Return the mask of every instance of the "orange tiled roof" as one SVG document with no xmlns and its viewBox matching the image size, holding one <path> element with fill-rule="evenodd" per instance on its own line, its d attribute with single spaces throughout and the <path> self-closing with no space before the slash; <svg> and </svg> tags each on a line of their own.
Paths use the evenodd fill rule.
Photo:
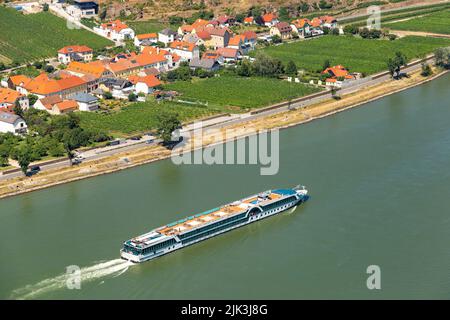
<svg viewBox="0 0 450 320">
<path fill-rule="evenodd" d="M 330 67 L 326 69 L 321 73 L 325 74 L 328 73 L 332 75 L 337 78 L 340 77 L 345 77 L 348 75 L 348 71 L 341 65 L 337 65 L 337 66 Z"/>
<path fill-rule="evenodd" d="M 196 29 L 200 27 L 204 27 L 208 25 L 209 23 L 209 21 L 202 19 L 198 19 L 191 25 L 193 29 Z"/>
<path fill-rule="evenodd" d="M 298 28 L 302 28 L 306 25 L 304 24 L 309 24 L 310 26 L 311 22 L 310 23 L 309 19 L 297 19 L 293 21 L 292 20 L 292 24 L 296 26 Z"/>
<path fill-rule="evenodd" d="M 331 23 L 336 22 L 336 20 L 333 16 L 325 15 L 326 16 L 322 16 L 318 18 L 323 22 L 327 23 Z"/>
<path fill-rule="evenodd" d="M 3 103 L 14 104 L 18 98 L 22 96 L 23 95 L 14 90 L 7 88 L 0 88 L 0 103 Z"/>
<path fill-rule="evenodd" d="M 20 75 L 10 76 L 10 80 L 14 86 L 18 86 L 23 85 L 23 86 L 30 82 L 33 79 L 26 77 L 28 76 Z"/>
<path fill-rule="evenodd" d="M 104 64 L 100 61 L 95 61 L 87 63 L 73 61 L 71 62 L 70 62 L 66 69 L 66 70 L 82 74 L 89 74 L 94 76 L 97 78 L 101 77 L 103 73 L 107 70 Z"/>
<path fill-rule="evenodd" d="M 53 105 L 54 105 L 63 101 L 61 97 L 58 95 L 52 95 L 54 96 L 49 96 L 41 99 L 39 100 L 44 106 L 47 110 L 52 110 Z"/>
<path fill-rule="evenodd" d="M 128 77 L 128 80 L 134 84 L 136 84 L 140 82 L 144 83 L 149 87 L 155 87 L 161 84 L 160 80 L 154 75 L 148 75 L 144 77 L 134 76 L 132 76 Z"/>
<path fill-rule="evenodd" d="M 51 79 L 44 73 L 43 73 L 35 78 L 25 85 L 25 88 L 29 91 L 36 94 L 48 95 L 53 93 L 57 93 L 68 89 L 78 87 L 87 83 L 79 77 L 75 76 L 69 76 L 59 80 Z"/>
<path fill-rule="evenodd" d="M 94 50 L 89 47 L 82 45 L 75 45 L 71 46 L 67 46 L 62 48 L 57 52 L 62 54 L 77 53 L 82 53 L 91 52 Z"/>
<path fill-rule="evenodd" d="M 247 17 L 245 18 L 244 19 L 244 23 L 251 23 L 255 20 L 254 19 L 253 17 Z"/>
<path fill-rule="evenodd" d="M 257 37 L 257 36 L 256 32 L 252 31 L 246 31 L 241 34 L 243 35 L 245 39 L 256 39 Z"/>
<path fill-rule="evenodd" d="M 158 37 L 156 33 L 148 33 L 146 34 L 140 34 L 136 36 L 138 40 L 142 40 L 147 39 L 156 38 Z"/>
<path fill-rule="evenodd" d="M 236 58 L 238 53 L 238 49 L 230 48 L 218 48 L 216 51 L 222 56 L 226 58 Z"/>
<path fill-rule="evenodd" d="M 214 51 L 205 51 L 202 57 L 202 59 L 212 59 L 216 60 L 217 59 L 221 56 L 218 52 Z"/>
<path fill-rule="evenodd" d="M 267 13 L 269 14 L 264 14 L 262 17 L 263 21 L 266 22 L 271 22 L 277 18 L 276 14 L 272 13 Z"/>
<path fill-rule="evenodd" d="M 179 28 L 184 32 L 188 32 L 187 33 L 193 32 L 191 31 L 195 28 L 191 25 L 183 25 Z"/>
<path fill-rule="evenodd" d="M 129 28 L 128 26 L 119 20 L 115 20 L 101 25 L 101 28 L 106 29 L 112 30 L 118 32 L 122 31 L 121 30 Z"/>
<path fill-rule="evenodd" d="M 197 37 L 203 40 L 207 40 L 211 39 L 211 34 L 204 30 L 202 30 L 196 33 Z"/>
<path fill-rule="evenodd" d="M 78 103 L 74 100 L 66 100 L 55 104 L 54 106 L 60 110 L 60 111 L 77 110 L 78 108 Z"/>
<path fill-rule="evenodd" d="M 321 19 L 320 21 L 320 19 L 316 17 L 317 18 L 313 18 L 310 22 L 311 26 L 316 27 L 322 26 L 320 25 L 323 23 Z"/>
<path fill-rule="evenodd" d="M 179 50 L 188 51 L 192 52 L 195 48 L 195 44 L 184 41 L 175 41 L 170 44 L 170 48 Z"/>
<path fill-rule="evenodd" d="M 244 36 L 242 35 L 236 35 L 232 37 L 229 41 L 228 45 L 231 46 L 239 46 L 240 42 L 244 40 Z"/>
</svg>

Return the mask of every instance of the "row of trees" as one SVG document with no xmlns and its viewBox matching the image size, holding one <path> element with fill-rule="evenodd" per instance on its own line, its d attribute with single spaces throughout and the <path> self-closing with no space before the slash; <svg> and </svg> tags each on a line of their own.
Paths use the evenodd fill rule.
<svg viewBox="0 0 450 320">
<path fill-rule="evenodd" d="M 248 60 L 243 60 L 239 66 L 235 69 L 237 75 L 247 77 L 253 76 L 272 77 L 278 77 L 285 74 L 295 76 L 298 70 L 296 65 L 293 61 L 289 61 L 285 66 L 281 60 L 260 52 L 256 55 L 255 59 L 252 63 Z"/>
<path fill-rule="evenodd" d="M 359 34 L 362 38 L 367 39 L 378 39 L 384 37 L 384 38 L 388 38 L 390 40 L 394 40 L 398 37 L 397 36 L 393 34 L 391 34 L 387 31 L 384 32 L 380 30 L 376 29 L 361 28 L 361 30 L 358 26 L 354 25 L 346 25 L 343 29 L 344 33 L 350 35 L 357 35 Z"/>
</svg>

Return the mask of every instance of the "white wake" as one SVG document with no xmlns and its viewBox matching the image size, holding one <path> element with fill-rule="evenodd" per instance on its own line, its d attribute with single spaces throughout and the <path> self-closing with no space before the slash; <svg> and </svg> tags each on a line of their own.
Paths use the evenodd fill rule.
<svg viewBox="0 0 450 320">
<path fill-rule="evenodd" d="M 115 259 L 108 261 L 99 263 L 92 266 L 86 267 L 80 269 L 80 282 L 82 287 L 84 283 L 99 279 L 106 276 L 113 275 L 118 276 L 125 272 L 134 263 L 120 259 Z M 61 275 L 43 280 L 35 284 L 28 285 L 24 287 L 14 290 L 11 295 L 11 299 L 26 299 L 35 298 L 45 293 L 56 290 L 66 288 L 69 275 L 67 274 L 61 274 Z"/>
</svg>

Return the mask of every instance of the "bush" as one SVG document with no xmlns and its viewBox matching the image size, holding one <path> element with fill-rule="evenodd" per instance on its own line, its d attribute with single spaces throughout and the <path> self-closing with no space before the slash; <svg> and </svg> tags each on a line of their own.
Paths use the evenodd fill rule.
<svg viewBox="0 0 450 320">
<path fill-rule="evenodd" d="M 420 68 L 422 68 L 421 75 L 425 77 L 430 76 L 432 74 L 432 70 L 429 64 L 425 63 L 422 63 L 422 67 Z"/>
</svg>

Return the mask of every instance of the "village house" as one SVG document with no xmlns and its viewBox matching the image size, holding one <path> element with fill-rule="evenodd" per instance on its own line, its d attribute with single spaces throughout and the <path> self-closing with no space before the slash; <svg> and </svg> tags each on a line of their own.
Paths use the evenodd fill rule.
<svg viewBox="0 0 450 320">
<path fill-rule="evenodd" d="M 104 92 L 110 92 L 114 98 L 123 99 L 128 99 L 129 94 L 134 93 L 135 88 L 134 86 L 129 80 L 125 79 L 114 78 L 110 78 L 105 81 L 105 82 L 101 84 L 99 88 Z"/>
<path fill-rule="evenodd" d="M 84 93 L 77 93 L 77 94 L 70 96 L 69 99 L 72 100 L 76 101 L 78 105 L 78 110 L 81 111 L 89 112 L 93 111 L 98 110 L 99 106 L 99 99 L 96 97 L 90 94 Z"/>
<path fill-rule="evenodd" d="M 279 22 L 270 28 L 270 35 L 273 36 L 277 35 L 278 36 L 282 39 L 288 39 L 292 38 L 292 29 L 290 25 L 286 22 Z"/>
<path fill-rule="evenodd" d="M 218 65 L 223 65 L 224 61 L 224 57 L 218 52 L 216 51 L 208 50 L 207 52 L 206 50 L 202 56 L 202 59 L 211 59 L 216 61 L 220 64 Z"/>
<path fill-rule="evenodd" d="M 235 63 L 239 60 L 242 59 L 242 55 L 240 50 L 232 48 L 218 48 L 216 51 L 218 54 L 222 56 L 225 63 Z"/>
<path fill-rule="evenodd" d="M 277 14 L 272 13 L 269 13 L 265 14 L 261 17 L 262 19 L 263 24 L 268 27 L 271 27 L 279 23 L 279 21 L 276 15 Z"/>
<path fill-rule="evenodd" d="M 195 33 L 203 29 L 208 26 L 214 26 L 212 25 L 214 24 L 209 21 L 202 19 L 197 19 L 194 23 L 190 25 L 186 25 L 186 24 L 180 26 L 177 31 L 179 35 L 187 35 L 185 34 Z"/>
<path fill-rule="evenodd" d="M 220 16 L 216 19 L 221 27 L 227 27 L 232 26 L 236 24 L 236 20 L 235 17 L 230 16 L 226 15 L 221 15 L 223 16 Z"/>
<path fill-rule="evenodd" d="M 44 97 L 54 95 L 58 95 L 65 97 L 71 94 L 81 92 L 87 92 L 87 82 L 81 78 L 73 75 L 68 75 L 60 79 L 50 79 L 46 73 L 42 73 L 33 79 L 21 76 L 14 76 L 9 79 L 10 82 L 13 87 L 10 89 L 14 89 L 25 95 L 34 94 L 40 97 Z"/>
<path fill-rule="evenodd" d="M 293 21 L 292 21 L 291 25 L 292 31 L 296 33 L 300 37 L 302 38 L 309 37 L 311 34 L 310 26 L 311 28 L 310 21 L 307 19 L 297 19 Z"/>
<path fill-rule="evenodd" d="M 78 104 L 76 101 L 72 100 L 64 100 L 64 101 L 54 104 L 52 108 L 49 112 L 50 113 L 54 115 L 66 114 L 72 112 L 74 112 L 78 110 Z"/>
<path fill-rule="evenodd" d="M 244 22 L 245 25 L 250 25 L 255 23 L 255 21 L 254 17 L 250 16 L 251 17 L 245 17 L 243 22 Z"/>
<path fill-rule="evenodd" d="M 135 86 L 135 90 L 137 94 L 141 93 L 146 94 L 144 95 L 151 94 L 155 89 L 155 88 L 161 85 L 161 81 L 155 76 L 153 75 L 149 75 L 144 77 L 136 76 L 131 76 L 127 79 Z"/>
<path fill-rule="evenodd" d="M 99 34 L 115 41 L 131 40 L 135 38 L 135 34 L 134 30 L 129 27 L 125 24 L 119 20 L 115 20 L 107 23 L 103 23 L 100 27 L 94 27 L 94 31 Z"/>
<path fill-rule="evenodd" d="M 194 33 L 191 33 L 184 35 L 182 41 L 186 42 L 191 43 L 197 46 L 200 46 L 205 44 L 205 41 L 198 36 L 199 35 Z"/>
<path fill-rule="evenodd" d="M 158 41 L 163 43 L 167 46 L 170 43 L 174 41 L 175 41 L 177 35 L 178 34 L 170 29 L 167 28 L 162 30 L 158 33 Z"/>
<path fill-rule="evenodd" d="M 220 69 L 220 65 L 215 59 L 203 58 L 201 59 L 195 58 L 190 61 L 189 66 L 190 68 L 194 70 L 198 69 L 202 69 L 206 71 L 213 72 L 214 72 Z"/>
<path fill-rule="evenodd" d="M 73 3 L 66 8 L 66 12 L 73 17 L 79 19 L 84 18 L 88 18 L 95 17 L 98 13 L 99 4 L 96 1 L 86 0 L 74 0 Z"/>
<path fill-rule="evenodd" d="M 18 104 L 21 108 L 25 110 L 29 108 L 29 99 L 24 95 L 20 93 L 19 92 L 9 88 L 0 88 L 0 109 L 6 109 L 10 110 Z"/>
<path fill-rule="evenodd" d="M 231 36 L 231 32 L 226 28 L 206 27 L 203 31 L 207 32 L 209 34 L 210 38 L 205 41 L 205 46 L 209 48 L 217 49 L 218 48 L 222 48 L 228 46 L 229 41 Z"/>
<path fill-rule="evenodd" d="M 64 47 L 58 51 L 58 61 L 62 64 L 67 64 L 73 61 L 90 62 L 93 58 L 93 49 L 90 48 L 86 46 L 80 46 L 77 45 L 73 46 L 68 46 Z"/>
<path fill-rule="evenodd" d="M 143 46 L 149 46 L 153 44 L 158 42 L 158 37 L 157 33 L 150 33 L 146 34 L 140 34 L 135 36 L 134 41 L 134 45 L 138 47 Z"/>
<path fill-rule="evenodd" d="M 247 54 L 249 51 L 254 49 L 256 45 L 257 41 L 257 35 L 255 32 L 251 31 L 245 31 L 245 32 L 239 35 L 232 36 L 228 44 L 228 48 L 231 48 L 240 50 L 243 54 Z"/>
<path fill-rule="evenodd" d="M 182 62 L 183 61 L 189 61 L 194 58 L 199 58 L 199 49 L 195 44 L 187 42 L 181 41 L 175 41 L 170 44 L 169 51 L 174 53 L 180 56 Z"/>
<path fill-rule="evenodd" d="M 63 100 L 60 96 L 54 95 L 56 96 L 50 96 L 38 99 L 33 106 L 33 108 L 44 111 L 51 112 L 55 104 L 63 102 Z"/>
<path fill-rule="evenodd" d="M 27 126 L 24 120 L 19 116 L 9 112 L 0 111 L 0 133 L 4 133 L 23 134 L 27 132 Z"/>
<path fill-rule="evenodd" d="M 322 16 L 318 18 L 321 20 L 322 24 L 323 27 L 327 27 L 333 29 L 338 27 L 337 20 L 337 19 L 331 16 L 327 15 L 326 16 Z"/>
<path fill-rule="evenodd" d="M 105 63 L 99 60 L 88 63 L 71 62 L 63 72 L 68 73 L 80 77 L 87 83 L 87 92 L 91 92 L 97 89 L 100 83 L 106 78 L 112 76 L 112 72 L 106 68 Z"/>
<path fill-rule="evenodd" d="M 345 81 L 353 80 L 358 78 L 360 74 L 351 74 L 344 66 L 340 65 L 335 65 L 337 66 L 330 67 L 325 69 L 321 74 L 328 75 L 330 76 L 325 80 L 325 84 L 328 86 L 337 87 L 341 87 Z"/>
</svg>

